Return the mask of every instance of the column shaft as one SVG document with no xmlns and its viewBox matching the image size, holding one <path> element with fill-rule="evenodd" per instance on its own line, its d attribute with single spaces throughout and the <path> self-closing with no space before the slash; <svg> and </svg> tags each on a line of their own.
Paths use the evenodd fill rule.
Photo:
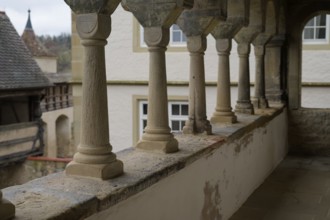
<svg viewBox="0 0 330 220">
<path fill-rule="evenodd" d="M 239 60 L 239 72 L 238 93 L 238 98 L 237 103 L 235 107 L 235 111 L 241 113 L 250 114 L 254 114 L 254 111 L 253 106 L 250 99 L 250 77 L 249 66 L 249 62 L 250 44 L 239 44 L 238 46 Z"/>
<path fill-rule="evenodd" d="M 211 120 L 212 123 L 233 123 L 237 122 L 237 118 L 232 111 L 231 102 L 230 79 L 230 61 L 229 59 L 231 47 L 231 39 L 217 39 L 216 41 L 218 53 L 218 70 L 217 93 L 217 104 Z"/>
<path fill-rule="evenodd" d="M 206 105 L 205 82 L 205 77 L 204 56 L 204 52 L 199 51 L 195 52 L 190 52 L 190 70 L 189 93 L 189 118 L 186 122 L 186 124 L 183 129 L 183 133 L 189 134 L 194 133 L 204 133 L 210 134 L 212 133 L 211 129 L 212 129 L 206 115 Z"/>
<path fill-rule="evenodd" d="M 168 117 L 167 87 L 166 70 L 165 59 L 165 52 L 166 48 L 162 47 L 149 47 L 150 58 L 149 69 L 149 85 L 148 108 L 148 121 L 147 126 L 145 130 L 147 133 L 156 130 L 161 134 L 168 134 L 170 131 Z"/>
<path fill-rule="evenodd" d="M 255 93 L 253 98 L 252 99 L 253 104 L 255 108 L 259 108 L 263 109 L 268 108 L 268 102 L 265 96 L 265 74 L 264 55 L 264 46 L 255 46 L 255 71 L 256 69 L 255 76 Z"/>
<path fill-rule="evenodd" d="M 83 40 L 82 42 L 85 47 L 85 62 L 82 89 L 82 104 L 81 137 L 81 141 L 78 150 L 80 154 L 104 155 L 111 154 L 112 148 L 109 142 L 108 112 L 107 99 L 107 92 L 105 68 L 104 46 L 107 41 L 95 41 L 91 43 L 100 45 L 89 45 Z M 85 163 L 92 158 L 88 158 L 86 162 L 85 158 L 77 158 L 77 162 Z M 92 163 L 102 163 L 107 162 L 98 159 Z"/>
</svg>

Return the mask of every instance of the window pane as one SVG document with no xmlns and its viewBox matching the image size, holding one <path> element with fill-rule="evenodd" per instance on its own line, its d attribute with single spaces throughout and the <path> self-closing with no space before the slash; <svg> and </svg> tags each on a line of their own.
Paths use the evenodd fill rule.
<svg viewBox="0 0 330 220">
<path fill-rule="evenodd" d="M 180 106 L 181 105 L 176 104 L 172 104 L 172 115 L 180 115 L 180 108 L 179 110 Z"/>
<path fill-rule="evenodd" d="M 148 110 L 147 112 L 148 104 L 143 104 L 143 114 L 146 115 L 147 115 L 147 114 Z"/>
<path fill-rule="evenodd" d="M 175 24 L 173 24 L 172 29 L 175 30 L 180 30 L 179 26 Z"/>
<path fill-rule="evenodd" d="M 324 28 L 316 28 L 316 34 L 315 38 L 318 39 L 325 39 L 326 37 L 326 29 Z"/>
<path fill-rule="evenodd" d="M 325 26 L 326 24 L 326 15 L 324 14 L 322 15 L 320 15 L 316 17 L 316 26 Z"/>
<path fill-rule="evenodd" d="M 188 115 L 188 105 L 184 104 L 182 105 L 181 106 L 181 115 Z"/>
<path fill-rule="evenodd" d="M 181 130 L 183 130 L 183 128 L 185 125 L 185 121 L 181 121 Z"/>
<path fill-rule="evenodd" d="M 172 130 L 175 131 L 179 131 L 180 129 L 180 121 L 176 121 L 172 120 Z"/>
<path fill-rule="evenodd" d="M 143 130 L 147 125 L 147 120 L 143 120 Z"/>
<path fill-rule="evenodd" d="M 181 33 L 178 31 L 174 31 L 172 32 L 173 42 L 181 42 Z"/>
<path fill-rule="evenodd" d="M 314 29 L 310 28 L 305 28 L 304 33 L 304 39 L 314 39 Z"/>
<path fill-rule="evenodd" d="M 313 18 L 307 22 L 308 23 L 304 26 L 308 27 L 307 26 L 313 27 L 314 25 L 315 17 Z"/>
<path fill-rule="evenodd" d="M 187 40 L 186 35 L 182 33 L 182 42 L 187 42 Z"/>
</svg>

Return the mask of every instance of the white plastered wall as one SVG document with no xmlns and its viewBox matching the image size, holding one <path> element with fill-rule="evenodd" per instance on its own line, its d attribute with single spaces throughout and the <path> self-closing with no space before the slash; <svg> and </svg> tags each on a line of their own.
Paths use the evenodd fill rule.
<svg viewBox="0 0 330 220">
<path fill-rule="evenodd" d="M 108 86 L 108 106 L 109 116 L 110 138 L 110 142 L 113 147 L 113 151 L 116 152 L 132 146 L 133 146 L 133 124 L 137 122 L 133 122 L 133 96 L 143 96 L 147 97 L 148 93 L 148 86 L 130 86 Z M 207 116 L 209 120 L 212 115 L 216 105 L 216 86 L 207 86 L 206 89 L 206 93 L 207 95 L 206 100 Z M 171 97 L 180 96 L 184 96 L 188 97 L 188 87 L 184 86 L 168 86 L 168 96 Z M 231 92 L 232 107 L 234 108 L 237 98 L 237 87 L 232 87 Z"/>
<path fill-rule="evenodd" d="M 34 57 L 39 67 L 41 68 L 42 72 L 47 73 L 56 73 L 57 71 L 57 61 L 56 57 Z"/>
<path fill-rule="evenodd" d="M 73 107 L 68 107 L 70 108 L 65 108 L 48 112 L 43 113 L 42 115 L 42 119 L 45 123 L 46 124 L 45 129 L 45 136 L 44 134 L 45 140 L 46 156 L 56 158 L 57 156 L 56 132 L 56 120 L 62 115 L 66 116 L 69 120 L 70 130 L 70 138 L 71 136 L 71 126 L 73 119 Z M 69 152 L 73 152 L 71 148 Z"/>
<path fill-rule="evenodd" d="M 123 10 L 122 7 L 118 7 L 112 16 L 112 31 L 108 40 L 108 44 L 105 49 L 106 57 L 107 79 L 110 80 L 148 80 L 149 55 L 147 51 L 141 52 L 133 52 L 133 14 Z M 176 52 L 167 51 L 166 55 L 167 81 L 189 81 L 189 53 L 184 51 Z M 217 81 L 218 57 L 215 47 L 215 39 L 210 35 L 208 35 L 207 49 L 205 53 L 205 73 L 206 81 Z M 233 39 L 233 46 L 231 54 L 231 81 L 238 82 L 238 58 L 236 44 Z M 254 62 L 254 52 L 252 45 L 250 58 L 251 62 L 251 81 L 254 81 L 254 73 L 255 69 Z"/>
</svg>

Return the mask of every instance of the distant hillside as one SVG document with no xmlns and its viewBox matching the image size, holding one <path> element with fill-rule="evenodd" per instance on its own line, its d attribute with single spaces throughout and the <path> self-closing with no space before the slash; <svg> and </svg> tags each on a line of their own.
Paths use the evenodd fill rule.
<svg viewBox="0 0 330 220">
<path fill-rule="evenodd" d="M 55 54 L 58 58 L 58 71 L 59 73 L 64 72 L 70 72 L 71 70 L 71 35 L 69 34 L 64 34 L 64 33 L 58 36 L 52 36 L 46 35 L 38 36 L 39 39 L 49 51 Z"/>
</svg>

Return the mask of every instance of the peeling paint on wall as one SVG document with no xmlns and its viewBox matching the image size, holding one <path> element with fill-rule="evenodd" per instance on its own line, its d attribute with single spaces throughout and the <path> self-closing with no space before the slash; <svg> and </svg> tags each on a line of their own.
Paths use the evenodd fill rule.
<svg viewBox="0 0 330 220">
<path fill-rule="evenodd" d="M 221 199 L 219 191 L 219 183 L 218 183 L 213 186 L 207 181 L 205 184 L 204 189 L 204 203 L 201 215 L 201 220 L 221 220 L 222 218 L 221 214 L 220 213 L 220 207 Z"/>
</svg>

